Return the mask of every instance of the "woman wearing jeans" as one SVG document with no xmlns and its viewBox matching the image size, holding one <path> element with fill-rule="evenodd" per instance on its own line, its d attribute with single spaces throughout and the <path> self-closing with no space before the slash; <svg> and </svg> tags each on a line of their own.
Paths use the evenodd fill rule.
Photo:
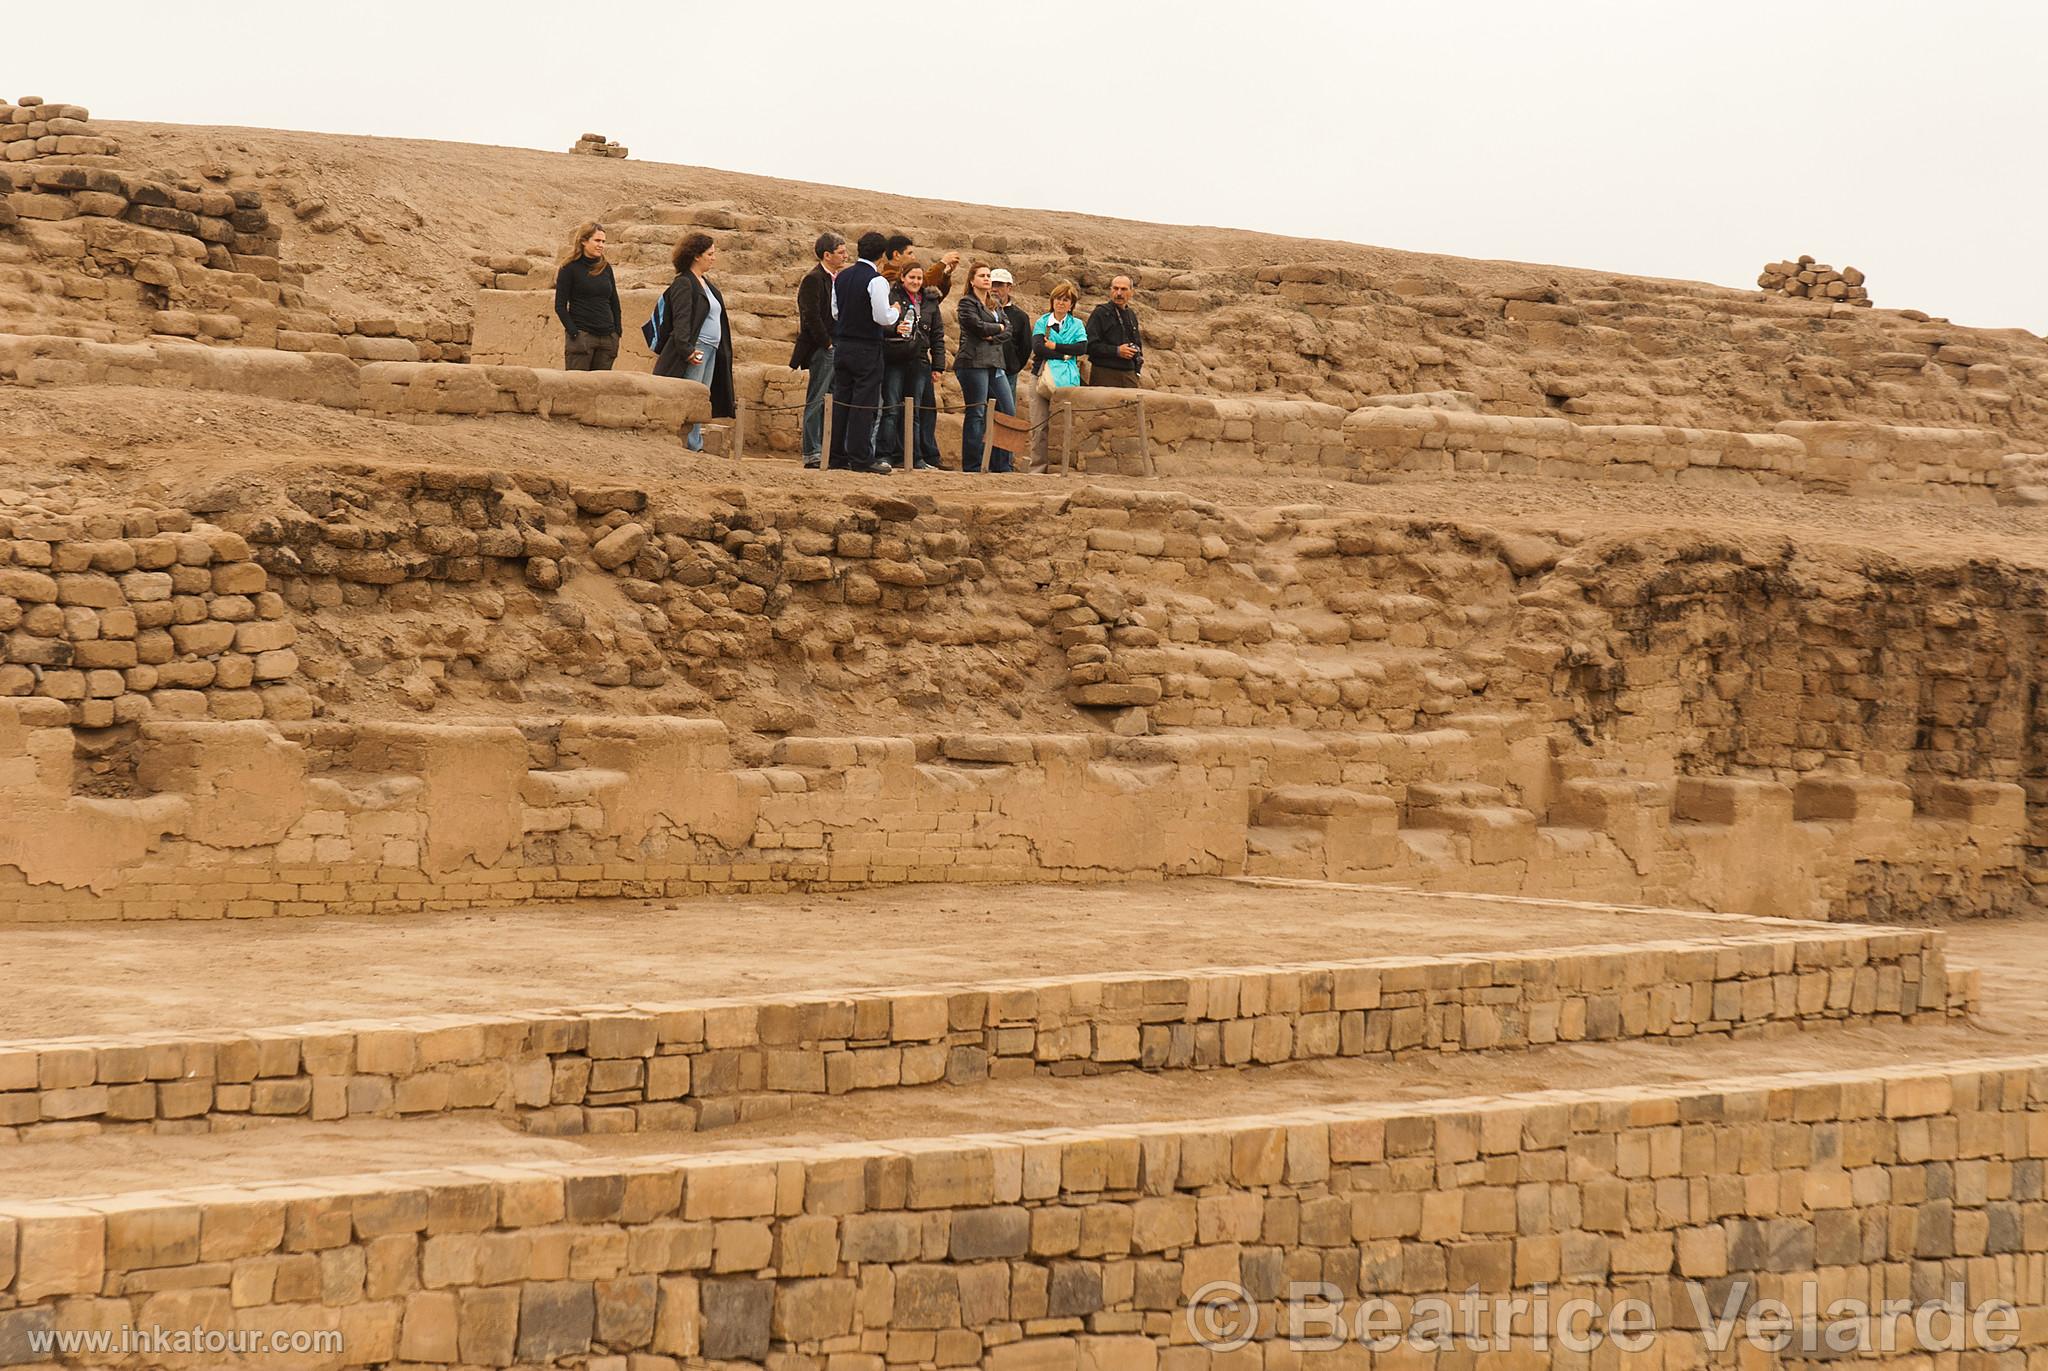
<svg viewBox="0 0 2048 1371">
<path fill-rule="evenodd" d="M 699 381 L 710 387 L 713 418 L 729 418 L 735 413 L 729 323 L 721 294 L 705 273 L 717 258 L 717 249 L 709 234 L 693 233 L 680 242 L 671 259 L 678 274 L 664 294 L 668 322 L 666 338 L 662 340 L 653 374 Z M 684 440 L 691 451 L 702 451 L 701 425 L 691 425 Z"/>
<path fill-rule="evenodd" d="M 981 471 L 983 447 L 988 424 L 987 407 L 991 402 L 1004 414 L 1015 415 L 1015 405 L 1005 368 L 1003 340 L 1011 324 L 991 294 L 990 268 L 984 263 L 975 263 L 969 277 L 969 287 L 959 302 L 960 342 L 954 365 L 966 407 L 963 424 L 962 472 Z M 1011 453 L 999 450 L 991 453 L 988 470 L 997 474 L 1013 471 Z"/>
<path fill-rule="evenodd" d="M 897 464 L 899 470 L 939 470 L 936 428 L 937 391 L 945 368 L 943 320 L 938 293 L 926 285 L 925 269 L 915 261 L 902 263 L 897 283 L 890 292 L 890 302 L 904 312 L 895 336 L 884 339 L 886 365 L 877 454 Z M 900 432 L 905 398 L 915 403 L 914 435 Z"/>
</svg>

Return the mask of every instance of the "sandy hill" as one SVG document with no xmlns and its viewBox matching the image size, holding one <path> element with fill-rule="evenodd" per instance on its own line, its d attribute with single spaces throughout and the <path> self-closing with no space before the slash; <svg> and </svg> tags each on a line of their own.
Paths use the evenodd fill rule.
<svg viewBox="0 0 2048 1371">
<path fill-rule="evenodd" d="M 582 218 L 607 220 L 626 287 L 651 290 L 667 282 L 667 249 L 693 225 L 725 232 L 724 285 L 735 300 L 742 361 L 780 371 L 795 324 L 788 302 L 819 229 L 904 228 L 932 253 L 952 248 L 1010 265 L 1033 308 L 1056 279 L 1077 278 L 1091 304 L 1118 270 L 1137 275 L 1153 341 L 1150 382 L 1167 390 L 1306 399 L 1348 408 L 1382 395 L 1454 391 L 1488 413 L 1759 431 L 1787 419 L 1862 419 L 1879 423 L 1984 428 L 2048 444 L 2048 343 L 2019 331 L 1971 330 L 1906 309 L 1865 309 L 1768 293 L 1562 267 L 1474 260 L 1228 230 L 1145 224 L 1058 212 L 961 205 L 694 168 L 509 148 L 260 130 L 114 123 L 128 162 L 262 193 L 283 229 L 283 259 L 307 269 L 306 286 L 330 313 L 423 315 L 479 324 L 479 358 L 545 365 L 551 321 L 538 298 L 479 309 L 478 285 L 545 288 L 557 246 Z"/>
</svg>

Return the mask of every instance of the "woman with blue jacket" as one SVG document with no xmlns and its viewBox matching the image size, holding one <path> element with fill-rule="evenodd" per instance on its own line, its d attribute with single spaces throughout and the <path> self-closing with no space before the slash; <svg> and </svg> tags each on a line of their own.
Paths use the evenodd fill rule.
<svg viewBox="0 0 2048 1371">
<path fill-rule="evenodd" d="M 1053 389 L 1081 385 L 1079 359 L 1087 354 L 1087 329 L 1074 311 L 1078 301 L 1078 289 L 1072 281 L 1062 281 L 1051 290 L 1050 311 L 1034 322 L 1032 343 L 1033 369 L 1038 377 L 1032 386 L 1035 402 L 1032 429 L 1032 449 L 1036 471 L 1049 468 L 1047 453 L 1052 411 L 1050 396 Z"/>
</svg>

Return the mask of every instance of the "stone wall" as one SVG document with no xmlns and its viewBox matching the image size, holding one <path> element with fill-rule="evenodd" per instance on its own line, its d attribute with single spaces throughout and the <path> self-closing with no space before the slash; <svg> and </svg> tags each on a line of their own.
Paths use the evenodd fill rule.
<svg viewBox="0 0 2048 1371">
<path fill-rule="evenodd" d="M 1269 1116 L 714 1154 L 469 1168 L 0 1207 L 0 1345 L 23 1346 L 32 1332 L 138 1326 L 341 1331 L 344 1353 L 305 1365 L 432 1363 L 555 1365 L 601 1352 L 815 1367 L 853 1356 L 1009 1371 L 1211 1371 L 1285 1356 L 1283 1300 L 1292 1281 L 1327 1283 L 1349 1311 L 1362 1297 L 1571 1292 L 1608 1304 L 1633 1295 L 1661 1312 L 1651 1351 L 1660 1364 L 1705 1365 L 1710 1356 L 1685 1283 L 1800 1304 L 1800 1285 L 1818 1281 L 1822 1307 L 1838 1296 L 2009 1299 L 2032 1329 L 2048 1304 L 2048 1244 L 2042 1176 L 2048 1153 L 2048 1058 L 2029 1058 L 1403 1104 L 1350 1104 Z M 1252 1346 L 1226 1355 L 1194 1344 L 1186 1306 L 1217 1281 L 1242 1288 L 1260 1316 Z"/>
<path fill-rule="evenodd" d="M 1676 765 L 1695 774 L 1744 774 L 1788 779 L 1833 771 L 1880 779 L 1933 811 L 1951 802 L 1932 796 L 1950 778 L 1969 776 L 2022 787 L 2032 809 L 2048 798 L 2048 762 L 2035 742 L 2044 723 L 2037 666 L 2048 607 L 2032 578 L 1986 563 L 1909 569 L 1876 561 L 1849 575 L 1815 580 L 1725 546 L 1648 581 L 1588 588 L 1593 598 L 1613 608 L 1624 665 L 1610 704 L 1594 696 L 1594 711 L 1619 738 L 1657 749 L 1677 740 Z M 1863 877 L 1872 910 L 1910 906 L 1932 911 L 1982 904 L 1988 892 L 1893 871 L 1873 852 Z M 2038 851 L 2048 834 L 2030 812 L 2027 844 Z M 2028 899 L 2023 882 L 1995 899 L 2017 908 Z"/>
<path fill-rule="evenodd" d="M 63 514 L 0 498 L 0 697 L 34 696 L 60 704 L 71 725 L 93 729 L 150 718 L 307 718 L 313 702 L 295 683 L 297 628 L 244 539 L 177 510 L 142 508 L 123 513 Z"/>
<path fill-rule="evenodd" d="M 1875 424 L 1787 421 L 1766 435 L 1636 425 L 1579 425 L 1564 419 L 1506 418 L 1439 409 L 1361 408 L 1343 422 L 1347 444 L 1342 461 L 1364 479 L 1488 474 L 1669 482 L 1691 485 L 1747 487 L 1791 486 L 1856 495 L 1900 493 L 1988 503 L 2000 485 L 2005 439 L 1987 430 L 1889 427 Z"/>
<path fill-rule="evenodd" d="M 356 362 L 325 350 L 216 349 L 172 342 L 116 344 L 47 336 L 0 336 L 0 385 L 137 385 L 224 392 L 338 408 L 373 417 L 421 421 L 507 414 L 559 419 L 600 427 L 676 434 L 687 424 L 710 418 L 709 392 L 695 382 L 612 373 L 585 373 L 418 362 Z"/>
<path fill-rule="evenodd" d="M 2014 784 L 1947 782 L 1918 810 L 1905 786 L 1884 782 L 1653 781 L 1563 776 L 1486 732 L 1372 740 L 1411 750 L 1422 764 L 1390 778 L 1387 748 L 1240 736 L 784 738 L 761 766 L 736 765 L 726 728 L 708 720 L 576 718 L 553 724 L 144 724 L 129 793 L 74 794 L 70 714 L 57 700 L 0 701 L 0 793 L 22 820 L 0 835 L 0 921 L 203 918 L 398 912 L 581 897 L 652 896 L 928 881 L 1100 881 L 1255 872 L 1804 916 L 1861 915 L 1850 895 L 1856 874 L 1874 859 L 1960 881 L 2017 877 L 2025 828 L 2023 792 Z"/>
</svg>

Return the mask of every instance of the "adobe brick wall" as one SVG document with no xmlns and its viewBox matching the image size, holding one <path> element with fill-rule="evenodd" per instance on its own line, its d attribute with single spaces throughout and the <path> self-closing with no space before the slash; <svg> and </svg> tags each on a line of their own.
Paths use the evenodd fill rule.
<svg viewBox="0 0 2048 1371">
<path fill-rule="evenodd" d="M 38 695 L 61 706 L 72 725 L 96 728 L 148 718 L 308 718 L 313 701 L 291 681 L 297 671 L 296 627 L 245 540 L 179 510 L 149 508 L 65 515 L 0 505 L 0 697 Z"/>
<path fill-rule="evenodd" d="M 1966 1288 L 1970 1300 L 2012 1299 L 2031 1328 L 2048 1305 L 2048 1058 L 2031 1058 L 1396 1105 L 1346 1105 L 1271 1116 L 664 1158 L 496 1166 L 0 1206 L 0 1347 L 24 1346 L 30 1332 L 142 1325 L 341 1330 L 346 1351 L 323 1366 L 410 1362 L 549 1365 L 599 1352 L 820 1366 L 830 1357 L 885 1358 L 1007 1371 L 1208 1371 L 1242 1363 L 1191 1345 L 1185 1304 L 1210 1281 L 1239 1283 L 1265 1312 L 1258 1352 L 1275 1336 L 1275 1303 L 1291 1280 L 1330 1282 L 1346 1299 L 1565 1289 L 1608 1299 L 1637 1294 L 1665 1312 L 1657 1353 L 1683 1366 L 1705 1362 L 1699 1331 L 1686 1327 L 1684 1281 L 1754 1280 L 1756 1295 L 1797 1299 L 1798 1283 L 1821 1280 L 1823 1296 Z"/>
<path fill-rule="evenodd" d="M 61 701 L 0 701 L 0 793 L 24 820 L 0 833 L 0 922 L 381 913 L 583 897 L 652 896 L 931 881 L 1101 881 L 1242 873 L 1418 883 L 1428 888 L 1553 895 L 1767 914 L 1848 915 L 1854 878 L 1877 858 L 1953 882 L 2019 872 L 2026 819 L 2018 786 L 1956 782 L 1951 809 L 1923 815 L 1893 783 L 1572 779 L 1547 822 L 1467 780 L 1389 782 L 1379 760 L 1257 735 L 784 738 L 763 767 L 735 765 L 726 727 L 712 720 L 586 717 L 523 730 L 513 725 L 145 723 L 134 796 L 90 798 L 72 793 L 70 719 Z M 1409 741 L 1456 775 L 1506 778 L 1505 735 L 1447 730 Z"/>
</svg>

